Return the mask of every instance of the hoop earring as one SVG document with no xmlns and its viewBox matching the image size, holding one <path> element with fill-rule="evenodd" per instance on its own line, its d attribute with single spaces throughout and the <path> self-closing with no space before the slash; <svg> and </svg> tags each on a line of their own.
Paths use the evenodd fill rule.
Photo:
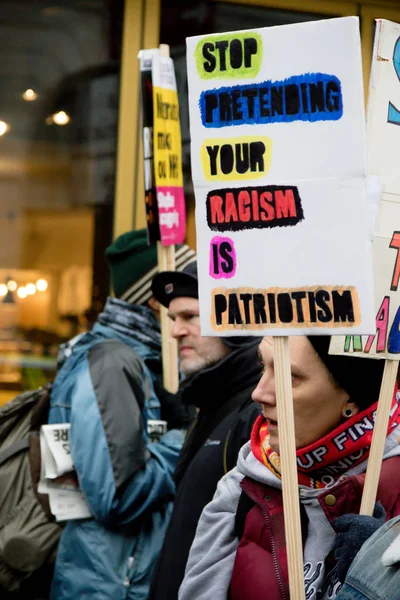
<svg viewBox="0 0 400 600">
<path fill-rule="evenodd" d="M 353 416 L 353 412 L 352 409 L 348 408 L 344 410 L 342 414 L 343 414 L 344 417 L 348 419 Z"/>
</svg>

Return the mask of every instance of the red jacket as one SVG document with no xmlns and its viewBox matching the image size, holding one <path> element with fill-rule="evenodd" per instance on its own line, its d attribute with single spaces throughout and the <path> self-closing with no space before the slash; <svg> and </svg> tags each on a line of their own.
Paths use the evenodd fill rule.
<svg viewBox="0 0 400 600">
<path fill-rule="evenodd" d="M 255 502 L 255 506 L 249 511 L 246 517 L 244 531 L 237 550 L 231 581 L 230 600 L 289 600 L 289 594 L 282 497 L 279 490 L 264 485 L 246 477 L 241 484 L 243 491 Z M 330 523 L 342 514 L 359 512 L 365 476 L 365 472 L 357 476 L 345 477 L 333 490 L 327 489 L 317 498 Z M 400 455 L 383 461 L 378 489 L 377 498 L 385 508 L 387 521 L 400 514 Z"/>
</svg>

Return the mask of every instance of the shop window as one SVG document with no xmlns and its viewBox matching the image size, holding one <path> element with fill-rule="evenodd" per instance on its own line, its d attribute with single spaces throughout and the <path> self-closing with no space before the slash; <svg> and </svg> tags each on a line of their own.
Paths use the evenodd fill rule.
<svg viewBox="0 0 400 600">
<path fill-rule="evenodd" d="M 114 189 L 122 2 L 102 0 L 56 0 L 52 2 L 25 0 L 0 1 L 0 59 L 2 83 L 0 93 L 0 405 L 22 390 L 34 388 L 54 378 L 59 344 L 87 328 L 102 306 L 108 290 L 108 276 L 103 251 L 111 240 Z"/>
</svg>

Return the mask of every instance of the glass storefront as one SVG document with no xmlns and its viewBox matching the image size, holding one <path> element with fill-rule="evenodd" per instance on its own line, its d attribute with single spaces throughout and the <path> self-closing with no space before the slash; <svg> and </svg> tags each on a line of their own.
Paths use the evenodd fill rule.
<svg viewBox="0 0 400 600">
<path fill-rule="evenodd" d="M 108 290 L 108 279 L 103 250 L 111 242 L 114 190 L 122 4 L 105 0 L 40 2 L 14 0 L 0 3 L 0 61 L 3 80 L 0 93 L 0 404 L 24 389 L 34 388 L 54 377 L 59 344 L 89 326 L 95 314 L 101 307 Z"/>
</svg>

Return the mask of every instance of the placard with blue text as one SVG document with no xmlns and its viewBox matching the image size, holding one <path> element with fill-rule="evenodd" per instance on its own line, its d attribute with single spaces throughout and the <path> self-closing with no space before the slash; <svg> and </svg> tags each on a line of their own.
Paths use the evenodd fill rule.
<svg viewBox="0 0 400 600">
<path fill-rule="evenodd" d="M 361 357 L 400 360 L 400 171 L 399 167 L 400 161 L 400 25 L 386 20 L 378 20 L 377 24 L 371 73 L 368 106 L 367 133 L 367 144 L 368 170 L 372 176 L 381 178 L 381 193 L 373 243 L 373 255 L 375 294 L 375 314 L 376 324 L 370 336 L 340 336 L 332 339 L 330 352 L 334 354 L 354 354 Z"/>
</svg>

